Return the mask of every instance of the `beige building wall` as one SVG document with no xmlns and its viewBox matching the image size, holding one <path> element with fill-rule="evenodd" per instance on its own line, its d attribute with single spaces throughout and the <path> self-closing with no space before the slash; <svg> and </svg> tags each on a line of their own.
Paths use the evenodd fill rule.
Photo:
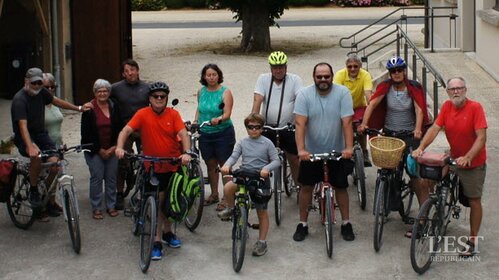
<svg viewBox="0 0 499 280">
<path fill-rule="evenodd" d="M 499 44 L 499 11 L 492 9 L 495 5 L 495 0 L 477 0 L 476 7 L 476 61 L 497 81 L 499 81 L 499 56 L 497 52 Z"/>
<path fill-rule="evenodd" d="M 433 18 L 433 48 L 461 48 L 461 36 L 460 32 L 455 32 L 455 30 L 460 30 L 462 25 L 461 20 L 459 8 L 453 9 L 438 9 L 438 7 L 457 7 L 457 1 L 441 0 L 429 0 L 430 7 L 434 7 L 437 9 L 433 9 L 433 15 L 437 16 L 440 15 L 448 15 L 451 13 L 458 15 L 455 21 L 448 18 Z M 432 37 L 428 40 L 432 41 Z M 430 21 L 430 27 L 431 25 L 431 19 Z M 430 35 L 431 37 L 431 30 Z M 431 11 L 430 14 L 431 17 Z"/>
</svg>

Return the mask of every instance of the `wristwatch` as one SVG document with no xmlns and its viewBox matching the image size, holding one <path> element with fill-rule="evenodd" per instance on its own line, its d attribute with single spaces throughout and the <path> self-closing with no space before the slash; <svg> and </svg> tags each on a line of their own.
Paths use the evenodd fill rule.
<svg viewBox="0 0 499 280">
<path fill-rule="evenodd" d="M 81 112 L 82 110 L 82 106 L 80 104 L 78 107 L 78 111 Z"/>
<path fill-rule="evenodd" d="M 189 150 L 186 150 L 182 153 L 185 154 L 192 154 L 193 153 L 192 150 L 188 149 Z"/>
</svg>

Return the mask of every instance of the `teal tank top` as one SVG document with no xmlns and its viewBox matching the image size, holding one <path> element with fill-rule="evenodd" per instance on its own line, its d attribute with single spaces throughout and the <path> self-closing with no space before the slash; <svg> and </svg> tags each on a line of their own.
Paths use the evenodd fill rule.
<svg viewBox="0 0 499 280">
<path fill-rule="evenodd" d="M 199 95 L 198 104 L 198 121 L 200 124 L 205 121 L 209 121 L 213 118 L 221 116 L 223 112 L 223 109 L 218 108 L 223 101 L 223 94 L 227 87 L 223 86 L 217 91 L 209 91 L 206 86 L 203 86 L 200 91 Z M 224 121 L 217 125 L 209 126 L 203 126 L 200 130 L 204 133 L 215 133 L 220 132 L 224 130 L 233 125 L 231 119 L 229 119 Z"/>
</svg>

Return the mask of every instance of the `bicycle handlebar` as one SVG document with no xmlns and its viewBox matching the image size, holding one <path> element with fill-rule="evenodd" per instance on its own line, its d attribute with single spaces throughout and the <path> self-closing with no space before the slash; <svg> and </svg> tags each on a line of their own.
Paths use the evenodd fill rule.
<svg viewBox="0 0 499 280">
<path fill-rule="evenodd" d="M 196 123 L 192 123 L 191 121 L 185 121 L 184 124 L 185 125 L 187 130 L 191 132 L 195 132 L 199 130 L 201 128 L 205 126 L 211 126 L 211 122 L 209 121 L 204 121 L 204 122 L 200 124 Z"/>
<path fill-rule="evenodd" d="M 150 162 L 167 162 L 173 164 L 178 164 L 181 160 L 177 157 L 159 157 L 149 156 L 141 154 L 136 154 L 125 152 L 125 157 L 132 160 L 138 160 Z"/>
<path fill-rule="evenodd" d="M 342 158 L 342 154 L 341 152 L 337 152 L 333 150 L 334 151 L 332 151 L 328 153 L 324 153 L 310 154 L 310 159 L 311 161 L 326 160 L 334 160 L 338 161 Z"/>
<path fill-rule="evenodd" d="M 280 131 L 284 130 L 291 131 L 295 131 L 295 126 L 291 123 L 287 123 L 287 125 L 280 127 L 273 127 L 268 125 L 264 125 L 263 128 L 275 131 Z"/>
<path fill-rule="evenodd" d="M 366 128 L 365 132 L 369 135 L 378 135 L 385 136 L 396 137 L 413 136 L 414 132 L 409 130 L 394 131 L 390 133 L 387 133 L 381 130 L 370 128 Z"/>
<path fill-rule="evenodd" d="M 67 153 L 72 152 L 78 152 L 76 153 L 85 152 L 90 152 L 90 150 L 88 149 L 83 149 L 85 148 L 93 146 L 93 142 L 88 144 L 84 144 L 68 147 L 65 145 L 57 149 L 46 150 L 40 151 L 39 157 L 49 157 L 53 155 L 54 154 L 61 156 Z"/>
</svg>

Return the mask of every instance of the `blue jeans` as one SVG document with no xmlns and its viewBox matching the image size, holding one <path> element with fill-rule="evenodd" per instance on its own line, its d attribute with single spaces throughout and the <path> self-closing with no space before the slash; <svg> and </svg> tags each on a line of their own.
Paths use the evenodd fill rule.
<svg viewBox="0 0 499 280">
<path fill-rule="evenodd" d="M 105 197 L 106 209 L 111 209 L 115 208 L 116 198 L 116 181 L 118 170 L 118 159 L 114 155 L 110 158 L 106 160 L 102 159 L 99 154 L 91 154 L 86 151 L 85 156 L 86 162 L 89 167 L 90 174 L 89 191 L 89 196 L 93 212 L 96 210 L 101 210 L 102 200 L 102 185 L 104 180 L 105 188 Z"/>
</svg>

